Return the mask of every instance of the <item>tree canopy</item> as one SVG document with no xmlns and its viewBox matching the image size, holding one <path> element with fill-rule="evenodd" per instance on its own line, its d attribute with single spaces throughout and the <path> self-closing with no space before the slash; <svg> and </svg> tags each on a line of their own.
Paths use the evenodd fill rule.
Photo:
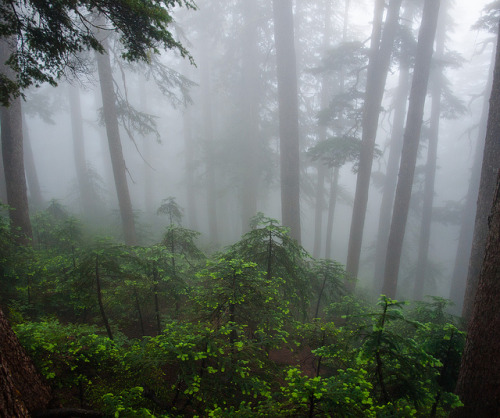
<svg viewBox="0 0 500 418">
<path fill-rule="evenodd" d="M 175 38 L 167 27 L 172 21 L 171 10 L 178 5 L 194 9 L 196 5 L 190 0 L 112 0 L 64 0 L 48 1 L 30 0 L 26 1 L 16 0 L 0 3 L 0 37 L 9 40 L 12 53 L 7 62 L 17 75 L 13 81 L 4 74 L 0 74 L 0 100 L 3 105 L 8 104 L 11 97 L 19 95 L 24 88 L 46 82 L 55 85 L 56 80 L 66 75 L 76 74 L 86 68 L 80 53 L 87 50 L 105 51 L 96 36 L 97 29 L 117 33 L 123 46 L 122 57 L 130 61 L 149 61 L 150 54 L 159 52 L 160 48 L 177 50 L 182 56 L 189 56 L 187 50 Z"/>
</svg>

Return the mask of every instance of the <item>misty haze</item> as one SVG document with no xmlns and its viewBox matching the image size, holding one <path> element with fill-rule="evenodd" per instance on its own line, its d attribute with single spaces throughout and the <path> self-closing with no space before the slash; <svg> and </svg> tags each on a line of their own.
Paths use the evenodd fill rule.
<svg viewBox="0 0 500 418">
<path fill-rule="evenodd" d="M 0 392 L 0 416 L 230 417 L 499 416 L 500 284 L 500 63 L 497 48 L 500 2 L 457 0 L 221 0 L 15 1 L 0 4 L 0 117 L 2 152 L 0 175 Z"/>
</svg>

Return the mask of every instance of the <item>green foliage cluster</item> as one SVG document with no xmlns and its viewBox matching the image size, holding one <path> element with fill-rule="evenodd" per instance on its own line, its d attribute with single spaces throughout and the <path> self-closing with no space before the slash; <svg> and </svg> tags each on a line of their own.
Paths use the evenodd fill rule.
<svg viewBox="0 0 500 418">
<path fill-rule="evenodd" d="M 3 299 L 19 337 L 44 376 L 49 379 L 63 405 L 97 409 L 112 417 L 208 416 L 212 417 L 297 416 L 387 417 L 445 416 L 460 402 L 452 393 L 465 337 L 446 310 L 448 301 L 437 298 L 405 308 L 405 304 L 382 296 L 375 308 L 346 292 L 344 285 L 346 278 L 342 266 L 330 260 L 314 260 L 289 237 L 287 229 L 261 214 L 255 218 L 251 229 L 239 242 L 207 258 L 196 246 L 197 233 L 181 227 L 182 212 L 173 199 L 165 199 L 160 210 L 169 220 L 162 242 L 146 247 L 127 247 L 105 239 L 87 240 L 79 223 L 55 204 L 35 218 L 36 241 L 32 251 L 15 248 L 6 228 L 0 228 L 0 269 L 9 298 Z M 14 257 L 21 250 L 24 257 Z"/>
<path fill-rule="evenodd" d="M 17 76 L 15 80 L 10 79 L 4 74 L 0 75 L 0 102 L 4 105 L 8 103 L 12 97 L 20 94 L 22 90 L 34 84 L 39 85 L 45 82 L 55 85 L 57 79 L 66 74 L 80 72 L 85 66 L 81 56 L 82 51 L 93 50 L 103 53 L 103 48 L 96 34 L 98 29 L 111 30 L 117 33 L 123 46 L 122 57 L 130 61 L 149 61 L 151 52 L 158 53 L 160 48 L 174 49 L 180 52 L 182 56 L 189 56 L 188 52 L 174 37 L 167 26 L 172 23 L 171 10 L 177 6 L 195 8 L 194 2 L 187 0 L 169 0 L 155 1 L 121 0 L 112 2 L 99 0 L 57 1 L 15 1 L 0 3 L 0 36 L 7 39 L 13 52 L 7 62 Z"/>
</svg>

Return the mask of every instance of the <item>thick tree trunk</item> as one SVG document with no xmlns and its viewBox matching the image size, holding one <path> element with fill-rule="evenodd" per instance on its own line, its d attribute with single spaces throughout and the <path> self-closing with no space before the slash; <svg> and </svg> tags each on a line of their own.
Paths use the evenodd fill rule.
<svg viewBox="0 0 500 418">
<path fill-rule="evenodd" d="M 31 223 L 30 223 L 24 162 L 22 121 L 21 98 L 13 98 L 9 107 L 1 107 L 0 110 L 2 153 L 7 195 L 7 202 L 10 208 L 9 212 L 11 227 L 18 243 L 25 245 L 31 245 L 32 233 Z M 8 77 L 14 79 L 15 76 L 10 68 L 4 64 L 10 55 L 11 47 L 8 40 L 4 38 L 0 42 L 0 71 Z"/>
<path fill-rule="evenodd" d="M 81 206 L 86 217 L 91 217 L 94 199 L 88 175 L 87 162 L 86 163 L 83 129 L 82 113 L 81 108 L 80 95 L 77 87 L 71 86 L 68 91 L 69 95 L 70 111 L 72 128 L 73 142 L 73 151 L 77 181 L 78 183 Z"/>
<path fill-rule="evenodd" d="M 426 0 L 424 4 L 423 16 L 419 33 L 414 72 L 409 101 L 408 115 L 406 124 L 400 168 L 387 251 L 383 291 L 389 298 L 395 298 L 396 294 L 402 247 L 405 232 L 416 162 L 429 76 L 432 57 L 434 40 L 436 31 L 440 4 L 440 0 Z"/>
<path fill-rule="evenodd" d="M 391 0 L 389 6 L 381 40 L 377 42 L 377 28 L 372 32 L 372 40 L 368 70 L 362 124 L 362 144 L 360 152 L 359 167 L 357 179 L 347 256 L 346 271 L 352 277 L 357 277 L 358 273 L 361 249 L 371 173 L 379 116 L 395 37 L 399 23 L 399 11 L 403 0 Z M 379 24 L 380 11 L 377 7 L 375 13 L 374 25 L 375 29 Z"/>
<path fill-rule="evenodd" d="M 468 329 L 467 339 L 463 355 L 456 389 L 456 393 L 464 405 L 451 413 L 450 417 L 454 418 L 485 417 L 500 417 L 500 317 L 499 313 L 500 301 L 500 171 L 497 179 L 491 214 L 488 220 L 489 228 L 484 260 L 482 265 Z M 490 114 L 488 126 L 488 137 L 500 137 L 500 105 L 499 101 L 500 85 L 500 73 L 497 68 L 495 75 L 494 95 L 490 103 Z M 497 54 L 497 65 L 500 60 Z"/>
<path fill-rule="evenodd" d="M 114 178 L 119 204 L 125 243 L 128 245 L 136 245 L 137 242 L 133 212 L 126 175 L 126 165 L 124 159 L 120 136 L 116 107 L 116 98 L 113 85 L 112 72 L 108 50 L 107 40 L 104 38 L 101 42 L 106 52 L 103 54 L 96 53 L 103 106 L 103 111 Z"/>
<path fill-rule="evenodd" d="M 457 249 L 452 278 L 450 293 L 450 298 L 454 303 L 456 313 L 459 314 L 462 310 L 464 299 L 469 261 L 472 259 L 471 254 L 478 196 L 486 134 L 489 109 L 489 100 L 491 92 L 493 80 L 493 71 L 495 63 L 495 59 L 496 45 L 493 49 L 488 80 L 485 89 L 481 116 L 479 124 L 475 154 L 470 180 L 463 211 Z"/>
<path fill-rule="evenodd" d="M 27 183 L 32 207 L 36 209 L 41 209 L 43 204 L 43 199 L 42 195 L 38 176 L 36 168 L 35 161 L 28 129 L 23 117 L 23 137 L 24 159 L 26 174 Z"/>
<path fill-rule="evenodd" d="M 429 130 L 428 145 L 428 152 L 425 170 L 425 176 L 424 193 L 421 224 L 420 229 L 419 245 L 413 296 L 413 300 L 422 300 L 424 295 L 425 283 L 427 277 L 428 265 L 428 255 L 431 231 L 434 195 L 434 187 L 437 164 L 437 153 L 439 137 L 439 130 L 441 110 L 442 68 L 437 64 L 434 69 L 434 76 L 432 80 L 431 95 L 432 103 Z M 440 10 L 440 15 L 436 37 L 436 48 L 435 55 L 438 59 L 443 57 L 445 45 L 447 4 L 446 0 L 443 0 L 443 5 Z"/>
<path fill-rule="evenodd" d="M 475 416 L 480 417 L 500 417 L 500 358 L 498 354 L 500 350 L 500 317 L 499 313 L 500 301 L 500 170 L 496 168 L 497 173 L 492 201 L 492 206 L 488 220 L 488 233 L 484 253 L 484 260 L 482 264 L 468 328 L 468 332 L 466 344 L 462 359 L 456 390 L 464 406 L 452 412 L 451 417 L 458 418 Z M 483 168 L 480 190 L 480 195 L 484 192 L 485 183 L 489 186 L 489 182 L 483 182 L 483 174 L 486 178 L 485 171 L 494 168 L 488 164 L 490 157 L 486 151 L 493 146 L 497 163 L 499 155 L 497 150 L 500 136 L 500 43 L 497 43 L 494 77 L 490 102 Z M 478 204 L 478 214 L 483 208 L 479 207 L 480 196 Z M 488 173 L 488 177 L 492 177 L 492 173 Z"/>
<path fill-rule="evenodd" d="M 407 55 L 402 55 L 400 62 L 398 86 L 394 99 L 394 114 L 390 142 L 390 146 L 384 183 L 379 218 L 375 256 L 374 283 L 374 290 L 377 294 L 381 292 L 384 278 L 384 271 L 388 239 L 392 214 L 392 210 L 397 182 L 397 178 L 403 142 L 404 127 L 410 84 L 410 57 Z M 405 12 L 404 21 L 411 21 L 411 17 Z"/>
<path fill-rule="evenodd" d="M 258 117 L 259 73 L 257 37 L 258 7 L 257 1 L 243 1 L 243 9 L 245 22 L 242 40 L 243 49 L 242 58 L 242 87 L 243 91 L 242 100 L 242 116 L 243 124 L 242 129 L 244 158 L 243 163 L 243 180 L 240 191 L 242 232 L 247 232 L 249 228 L 249 221 L 257 212 L 257 201 L 259 174 L 257 169 L 258 163 L 259 140 L 258 131 Z"/>
<path fill-rule="evenodd" d="M 317 180 L 315 198 L 314 232 L 313 257 L 318 258 L 320 257 L 323 226 L 323 215 L 325 204 L 325 174 L 327 170 L 324 164 L 318 161 L 317 170 Z M 318 139 L 321 140 L 321 134 Z"/>
<path fill-rule="evenodd" d="M 500 110 L 495 108 L 500 96 L 500 86 L 494 84 L 499 76 L 500 78 L 499 59 L 497 51 L 495 65 L 493 86 L 490 100 L 490 104 L 488 120 L 488 131 L 486 136 L 477 204 L 476 214 L 472 247 L 468 271 L 462 315 L 466 320 L 469 320 L 474 302 L 474 297 L 477 288 L 481 267 L 484 257 L 486 241 L 488 233 L 488 223 L 487 218 L 493 198 L 496 182 L 496 175 L 500 167 L 500 139 L 499 135 L 493 135 L 491 123 L 500 121 Z"/>
<path fill-rule="evenodd" d="M 50 388 L 46 381 L 38 374 L 31 360 L 19 342 L 9 323 L 0 308 L 0 418 L 29 417 L 32 413 L 46 408 L 51 398 Z"/>
<path fill-rule="evenodd" d="M 298 102 L 296 63 L 292 4 L 292 0 L 273 0 L 273 13 L 278 85 L 279 115 L 280 156 L 281 201 L 282 221 L 283 225 L 290 228 L 291 236 L 300 243 L 301 239 L 300 208 L 300 172 L 299 149 Z"/>
</svg>

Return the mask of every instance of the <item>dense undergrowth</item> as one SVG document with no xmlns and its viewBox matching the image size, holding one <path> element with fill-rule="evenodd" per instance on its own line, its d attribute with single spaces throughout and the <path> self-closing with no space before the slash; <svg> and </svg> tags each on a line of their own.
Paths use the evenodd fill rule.
<svg viewBox="0 0 500 418">
<path fill-rule="evenodd" d="M 252 223 L 252 229 L 235 244 L 208 257 L 196 246 L 197 233 L 179 226 L 180 212 L 172 199 L 162 207 L 171 220 L 160 243 L 142 247 L 127 247 L 106 239 L 85 239 L 80 223 L 55 203 L 34 218 L 35 241 L 32 249 L 15 247 L 4 222 L 0 226 L 1 305 L 7 308 L 16 332 L 43 375 L 51 382 L 59 405 L 95 409 L 114 417 L 228 416 L 311 417 L 376 417 L 445 416 L 460 402 L 453 394 L 464 338 L 453 317 L 446 312 L 448 301 L 434 297 L 425 302 L 407 304 L 381 296 L 376 306 L 346 292 L 345 283 L 349 280 L 341 265 L 332 261 L 312 259 L 276 221 L 259 214 Z"/>
</svg>

